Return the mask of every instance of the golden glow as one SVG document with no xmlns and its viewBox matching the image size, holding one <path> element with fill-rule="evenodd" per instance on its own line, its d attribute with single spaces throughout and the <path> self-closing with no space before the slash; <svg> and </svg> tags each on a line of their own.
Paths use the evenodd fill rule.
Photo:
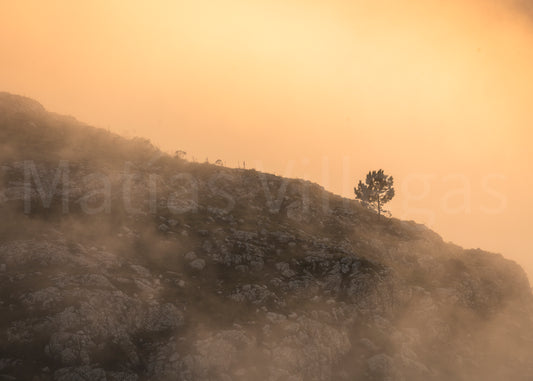
<svg viewBox="0 0 533 381">
<path fill-rule="evenodd" d="M 271 172 L 312 179 L 333 191 L 352 197 L 352 185 L 370 169 L 383 168 L 396 178 L 398 194 L 391 207 L 396 216 L 429 222 L 447 240 L 497 251 L 520 261 L 533 275 L 533 237 L 528 226 L 533 208 L 531 197 L 533 158 L 529 145 L 532 140 L 533 58 L 533 21 L 505 1 L 367 1 L 341 0 L 319 1 L 288 0 L 164 1 L 18 1 L 0 4 L 0 90 L 27 95 L 42 102 L 49 110 L 70 114 L 86 122 L 123 133 L 148 137 L 165 150 L 184 149 L 199 160 L 221 158 L 234 167 L 239 160 Z M 465 198 L 449 196 L 460 186 L 467 186 L 472 197 L 463 211 L 450 213 L 450 204 L 464 202 Z M 413 198 L 421 176 L 428 176 L 430 189 L 420 201 Z M 506 197 L 505 209 L 495 214 L 485 212 L 501 200 L 486 187 Z M 291 159 L 294 170 L 285 173 Z"/>
</svg>

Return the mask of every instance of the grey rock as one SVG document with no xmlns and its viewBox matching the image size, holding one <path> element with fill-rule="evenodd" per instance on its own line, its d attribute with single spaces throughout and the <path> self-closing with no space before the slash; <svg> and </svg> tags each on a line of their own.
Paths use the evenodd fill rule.
<svg viewBox="0 0 533 381">
<path fill-rule="evenodd" d="M 186 261 L 192 261 L 196 259 L 197 257 L 196 253 L 193 251 L 186 253 L 184 257 Z"/>
<path fill-rule="evenodd" d="M 288 263 L 282 262 L 278 262 L 280 263 L 276 263 L 276 267 L 281 273 L 284 277 L 289 278 L 295 275 L 295 272 L 290 269 L 290 265 Z"/>
<path fill-rule="evenodd" d="M 49 355 L 64 365 L 68 365 L 81 364 L 88 365 L 90 362 L 89 354 L 95 346 L 90 337 L 85 334 L 62 332 L 58 332 L 53 334 L 45 351 Z"/>
<path fill-rule="evenodd" d="M 107 381 L 136 381 L 139 379 L 138 378 L 137 374 L 132 373 L 120 372 L 108 372 L 107 375 Z"/>
<path fill-rule="evenodd" d="M 379 377 L 383 377 L 390 376 L 393 368 L 393 359 L 389 355 L 382 353 L 372 357 L 367 360 L 367 364 L 370 372 L 374 375 Z"/>
<path fill-rule="evenodd" d="M 206 264 L 205 260 L 200 258 L 197 258 L 189 263 L 189 264 L 193 269 L 198 270 L 202 270 L 205 268 Z"/>
<path fill-rule="evenodd" d="M 54 372 L 54 381 L 107 381 L 106 373 L 103 369 L 99 368 L 92 368 L 88 366 L 83 366 L 81 367 L 76 367 L 62 368 Z"/>
</svg>

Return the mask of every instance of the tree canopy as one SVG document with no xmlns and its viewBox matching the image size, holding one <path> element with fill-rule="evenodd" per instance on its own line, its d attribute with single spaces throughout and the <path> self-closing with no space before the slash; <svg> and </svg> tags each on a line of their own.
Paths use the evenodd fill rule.
<svg viewBox="0 0 533 381">
<path fill-rule="evenodd" d="M 383 210 L 383 205 L 388 202 L 394 197 L 395 193 L 393 185 L 393 177 L 386 175 L 382 169 L 375 171 L 371 171 L 367 174 L 365 183 L 359 181 L 358 186 L 353 189 L 357 199 L 360 200 L 363 205 L 378 212 L 379 216 L 384 212 L 388 212 Z"/>
</svg>

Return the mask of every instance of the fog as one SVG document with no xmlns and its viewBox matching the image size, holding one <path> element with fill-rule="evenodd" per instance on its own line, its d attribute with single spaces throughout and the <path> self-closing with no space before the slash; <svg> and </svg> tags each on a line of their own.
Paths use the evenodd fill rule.
<svg viewBox="0 0 533 381">
<path fill-rule="evenodd" d="M 527 222 L 533 206 L 529 193 L 532 183 L 530 99 L 533 87 L 531 13 L 526 1 L 452 1 L 448 2 L 396 1 L 273 1 L 228 1 L 222 2 L 192 1 L 146 3 L 95 1 L 89 3 L 21 1 L 2 4 L 0 23 L 2 53 L 0 80 L 3 90 L 34 97 L 51 109 L 120 133 L 147 137 L 166 151 L 184 150 L 198 161 L 222 159 L 232 167 L 241 162 L 271 172 L 310 179 L 341 195 L 352 197 L 353 184 L 370 169 L 383 168 L 396 177 L 398 195 L 392 205 L 394 215 L 427 223 L 447 239 L 468 247 L 483 247 L 516 259 L 532 273 L 532 241 Z"/>
<path fill-rule="evenodd" d="M 350 380 L 355 378 L 369 380 L 528 380 L 533 364 L 532 294 L 527 277 L 519 265 L 498 255 L 449 244 L 422 225 L 377 215 L 352 199 L 342 198 L 313 183 L 258 171 L 184 160 L 180 155 L 165 155 L 145 139 L 123 137 L 50 112 L 31 99 L 0 92 L 0 264 L 0 377 L 62 381 L 75 379 L 140 380 Z M 421 189 L 410 189 L 416 196 L 438 181 L 455 181 L 454 193 L 444 196 L 441 207 L 453 208 L 451 196 L 463 198 L 471 189 L 465 176 L 416 175 Z M 492 199 L 478 199 L 485 211 L 494 212 L 503 199 L 494 183 L 500 177 L 479 178 L 483 193 Z M 298 162 L 288 162 L 296 170 Z"/>
<path fill-rule="evenodd" d="M 223 160 L 227 166 L 253 168 L 280 175 L 309 179 L 340 195 L 353 198 L 353 187 L 369 170 L 381 168 L 395 177 L 397 195 L 390 205 L 394 217 L 426 223 L 447 240 L 466 247 L 480 247 L 516 260 L 533 276 L 533 237 L 530 231 L 533 155 L 529 145 L 532 140 L 533 34 L 531 5 L 524 1 L 295 1 L 154 1 L 149 4 L 141 1 L 42 2 L 25 0 L 0 4 L 0 90 L 36 98 L 49 110 L 74 116 L 85 122 L 123 135 L 146 137 L 166 152 L 185 150 L 190 161 Z M 349 360 L 340 363 L 345 368 L 360 350 L 366 355 L 416 352 L 421 363 L 439 370 L 461 360 L 435 357 L 435 343 L 451 332 L 434 332 L 435 327 L 453 327 L 454 348 L 460 348 L 459 359 L 477 358 L 468 351 L 482 353 L 480 362 L 453 369 L 469 369 L 481 379 L 504 379 L 489 365 L 513 359 L 516 373 L 530 374 L 530 367 L 519 364 L 530 345 L 515 338 L 528 336 L 527 315 L 520 303 L 510 305 L 488 320 L 467 309 L 446 308 L 448 301 L 432 311 L 423 292 L 406 300 L 394 295 L 409 306 L 403 313 L 384 304 L 371 310 L 396 327 L 396 337 L 378 319 L 362 332 L 341 317 L 335 323 L 310 317 L 313 310 L 331 312 L 326 300 L 298 304 L 299 323 L 304 333 L 326 332 L 309 346 L 323 348 Z M 8 241 L 33 232 L 38 240 L 42 231 L 55 241 L 51 227 L 63 230 L 61 238 L 90 247 L 96 236 L 100 246 L 91 255 L 111 252 L 119 257 L 150 251 L 150 256 L 132 256 L 155 273 L 161 272 L 166 280 L 174 278 L 163 271 L 173 271 L 188 283 L 201 286 L 203 303 L 188 310 L 198 324 L 184 329 L 190 348 L 229 348 L 241 365 L 291 367 L 291 356 L 279 356 L 276 364 L 253 339 L 255 327 L 242 329 L 247 336 L 233 348 L 217 335 L 231 329 L 220 316 L 246 322 L 249 316 L 219 300 L 214 291 L 184 269 L 181 257 L 170 263 L 169 253 L 185 254 L 189 247 L 162 239 L 152 225 L 129 225 L 138 236 L 132 243 L 123 243 L 116 234 L 127 234 L 114 224 L 125 216 L 119 213 L 111 221 L 95 218 L 83 223 L 72 217 L 56 224 L 4 210 L 7 225 L 2 225 L 2 239 Z M 411 276 L 409 257 L 404 252 L 395 282 L 415 278 L 414 286 L 429 288 L 428 281 Z M 272 347 L 286 339 L 285 322 L 266 322 L 275 328 L 263 340 Z M 36 289 L 46 286 L 61 268 L 40 268 L 41 275 L 32 278 Z M 119 324 L 120 318 L 105 303 L 109 295 L 92 294 L 93 302 Z M 10 165 L 19 152 L 2 141 L 2 160 Z M 182 300 L 182 289 L 169 287 L 171 294 L 156 294 L 156 300 Z M 345 317 L 360 311 L 357 304 L 334 309 Z M 11 303 L 10 292 L 23 292 L 12 285 L 2 290 L 2 302 Z M 356 345 L 361 337 L 370 340 L 379 350 Z M 155 295 L 139 293 L 138 302 L 148 305 Z M 353 335 L 349 351 L 343 344 L 343 331 Z M 355 364 L 351 374 L 367 371 L 365 363 Z M 312 287 L 299 297 L 305 301 L 315 296 Z M 447 375 L 453 379 L 468 379 L 469 373 Z M 512 298 L 512 290 L 501 290 L 500 298 Z M 444 272 L 440 286 L 465 280 L 447 280 Z M 121 165 L 132 157 L 119 156 L 113 160 Z M 244 309 L 262 324 L 263 315 Z M 293 341 L 296 354 L 309 353 Z M 11 324 L 11 314 L 5 313 L 1 324 Z M 218 279 L 208 266 L 206 279 Z M 12 266 L 3 248 L 2 263 Z M 430 248 L 406 247 L 425 254 Z M 429 264 L 421 274 L 435 274 Z M 251 223 L 240 228 L 252 230 L 257 226 Z M 378 300 L 388 300 L 382 288 Z M 206 349 L 205 358 L 218 359 Z M 417 328 L 420 337 L 408 336 Z M 38 341 L 39 357 L 44 344 Z M 461 262 L 455 275 L 461 277 Z"/>
</svg>

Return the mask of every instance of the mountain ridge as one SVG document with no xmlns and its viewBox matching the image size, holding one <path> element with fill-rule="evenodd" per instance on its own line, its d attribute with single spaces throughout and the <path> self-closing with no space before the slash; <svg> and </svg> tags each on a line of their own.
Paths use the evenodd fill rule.
<svg viewBox="0 0 533 381">
<path fill-rule="evenodd" d="M 498 254 L 466 249 L 443 241 L 438 234 L 414 222 L 382 218 L 353 201 L 327 192 L 323 187 L 301 179 L 288 179 L 252 170 L 234 169 L 203 163 L 192 163 L 163 153 L 144 139 L 127 139 L 44 110 L 36 101 L 0 92 L 1 174 L 0 208 L 9 223 L 2 226 L 0 240 L 1 329 L 0 374 L 21 379 L 175 380 L 218 379 L 296 380 L 365 379 L 496 380 L 506 376 L 525 381 L 533 369 L 532 304 L 530 283 L 520 266 Z M 507 350 L 487 346 L 487 342 L 498 343 Z"/>
</svg>

